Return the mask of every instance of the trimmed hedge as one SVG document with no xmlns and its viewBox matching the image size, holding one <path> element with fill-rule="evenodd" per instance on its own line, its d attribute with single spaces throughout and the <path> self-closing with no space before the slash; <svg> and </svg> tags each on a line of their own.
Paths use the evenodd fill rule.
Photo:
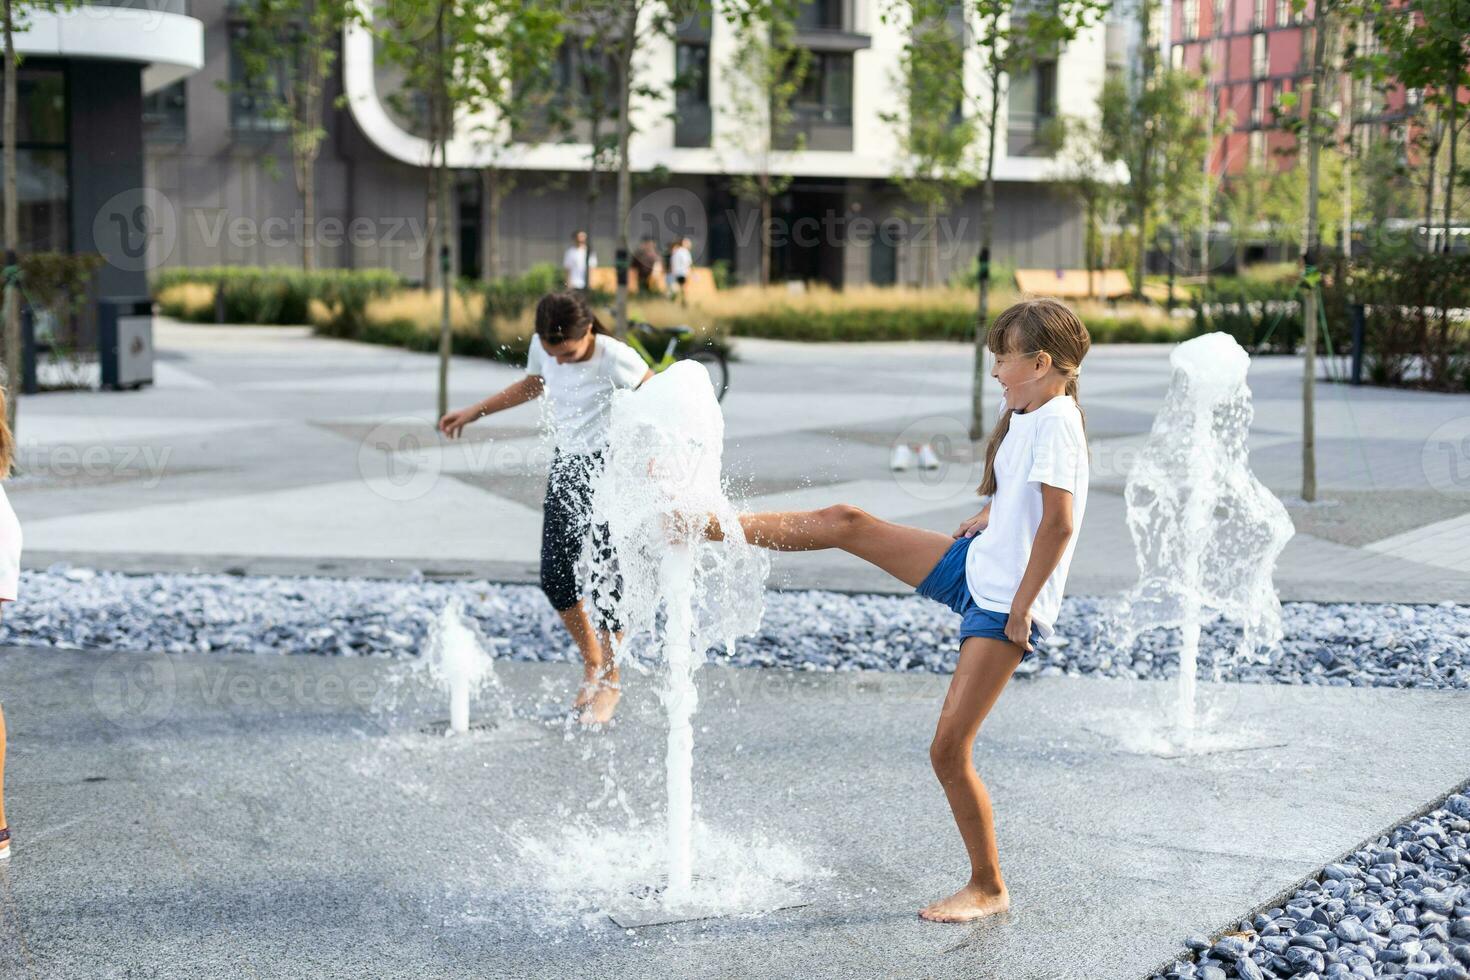
<svg viewBox="0 0 1470 980">
<path fill-rule="evenodd" d="M 821 312 L 786 309 L 756 315 L 727 317 L 720 322 L 721 334 L 798 341 L 850 341 L 969 340 L 974 335 L 975 310 L 970 308 L 900 311 L 881 309 L 861 309 L 839 312 Z M 1189 335 L 1189 329 L 1184 323 L 1158 324 L 1127 316 L 1115 318 L 1084 315 L 1083 319 L 1094 343 L 1155 342 L 1175 342 Z"/>
<path fill-rule="evenodd" d="M 165 300 L 161 301 L 163 313 L 197 322 L 215 322 L 218 315 L 224 322 L 263 325 L 288 325 L 309 323 L 311 301 L 322 302 L 339 328 L 349 332 L 361 323 L 366 304 L 373 298 L 388 294 L 404 286 L 403 278 L 386 269 L 350 270 L 325 270 L 308 273 L 298 269 L 249 267 L 168 268 L 154 276 L 153 290 L 155 296 L 176 285 L 199 284 L 215 290 L 222 304 L 218 312 L 183 306 L 173 307 Z"/>
</svg>

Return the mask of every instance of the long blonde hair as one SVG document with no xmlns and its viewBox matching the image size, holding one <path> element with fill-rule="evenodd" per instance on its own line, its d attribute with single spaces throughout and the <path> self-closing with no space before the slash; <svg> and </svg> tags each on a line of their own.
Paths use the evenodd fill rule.
<svg viewBox="0 0 1470 980">
<path fill-rule="evenodd" d="M 1038 298 L 1021 301 L 1009 307 L 996 317 L 989 330 L 987 344 L 993 355 L 1045 352 L 1051 356 L 1053 367 L 1066 377 L 1065 394 L 1076 400 L 1078 395 L 1078 376 L 1081 362 L 1090 349 L 1090 337 L 1084 324 L 1068 306 L 1053 298 Z M 992 496 L 996 491 L 995 458 L 1009 427 L 1012 411 L 1007 407 L 997 422 L 988 439 L 982 481 L 977 491 L 979 496 Z"/>
</svg>

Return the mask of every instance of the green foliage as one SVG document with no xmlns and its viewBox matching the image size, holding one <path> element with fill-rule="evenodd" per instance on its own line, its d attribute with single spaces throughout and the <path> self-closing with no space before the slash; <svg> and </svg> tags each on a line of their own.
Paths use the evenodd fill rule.
<svg viewBox="0 0 1470 980">
<path fill-rule="evenodd" d="M 310 301 L 317 300 L 330 310 L 333 335 L 347 336 L 362 323 L 366 304 L 373 298 L 385 296 L 404 285 L 401 277 L 388 270 L 326 270 L 308 273 L 294 268 L 228 267 L 175 268 L 163 270 L 154 277 L 154 296 L 176 285 L 201 284 L 214 289 L 221 303 L 224 322 L 263 325 L 287 325 L 308 323 Z M 163 304 L 162 311 L 167 315 L 213 322 L 215 310 L 201 317 L 199 312 Z"/>
<path fill-rule="evenodd" d="M 55 252 L 24 253 L 19 256 L 20 286 L 26 302 L 33 307 L 49 310 L 60 317 L 79 312 L 87 305 L 89 285 L 96 270 L 103 262 L 102 256 L 95 253 L 74 254 Z"/>
<path fill-rule="evenodd" d="M 1350 337 L 1349 304 L 1362 303 L 1365 307 L 1365 362 L 1369 378 L 1373 383 L 1460 392 L 1470 390 L 1470 323 L 1458 318 L 1470 305 L 1470 255 L 1409 252 L 1390 259 L 1353 263 L 1329 279 L 1324 294 L 1324 308 L 1334 336 Z"/>
<path fill-rule="evenodd" d="M 718 326 L 721 333 L 736 336 L 760 337 L 797 341 L 873 341 L 940 340 L 969 341 L 973 336 L 976 315 L 973 309 L 957 306 L 952 309 L 922 308 L 902 313 L 880 309 L 838 311 L 776 310 L 754 315 L 725 317 Z M 1183 325 L 1149 323 L 1132 316 L 1112 317 L 1081 315 L 1094 343 L 1171 342 L 1185 338 L 1188 329 Z"/>
<path fill-rule="evenodd" d="M 1212 277 L 1193 297 L 1194 333 L 1199 334 L 1221 331 L 1229 334 L 1246 349 L 1258 353 L 1294 353 L 1300 345 L 1303 334 L 1302 303 L 1298 288 L 1299 276 L 1287 281 L 1268 281 L 1245 278 Z"/>
<path fill-rule="evenodd" d="M 721 4 L 721 11 L 733 33 L 735 45 L 727 82 L 725 111 L 732 130 L 738 134 L 737 147 L 754 160 L 754 173 L 737 167 L 730 180 L 733 191 L 744 200 L 758 202 L 783 194 L 794 178 L 774 170 L 777 136 L 790 128 L 794 121 L 793 100 L 802 87 L 811 63 L 811 51 L 797 44 L 795 23 L 800 3 L 795 0 L 733 0 Z M 791 151 L 804 149 L 804 133 L 795 134 Z"/>
</svg>

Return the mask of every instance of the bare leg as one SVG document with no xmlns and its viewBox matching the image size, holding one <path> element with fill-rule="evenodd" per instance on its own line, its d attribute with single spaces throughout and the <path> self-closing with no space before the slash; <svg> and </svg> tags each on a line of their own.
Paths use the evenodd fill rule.
<svg viewBox="0 0 1470 980">
<path fill-rule="evenodd" d="M 917 587 L 954 543 L 954 538 L 946 534 L 884 521 L 852 505 L 836 505 L 814 511 L 774 512 L 739 515 L 747 539 L 754 545 L 777 551 L 805 551 L 838 548 L 866 560 L 909 585 Z M 724 532 L 712 515 L 707 532 L 710 539 L 721 540 Z"/>
<path fill-rule="evenodd" d="M 622 632 L 615 634 L 605 630 L 598 632 L 601 647 L 604 652 L 604 659 L 597 678 L 593 685 L 593 692 L 579 719 L 583 724 L 604 724 L 610 720 L 621 696 L 619 673 L 615 658 L 616 645 L 622 642 Z"/>
<path fill-rule="evenodd" d="M 973 739 L 1020 660 L 1020 649 L 1006 641 L 971 636 L 963 641 L 959 662 L 942 709 L 930 753 L 932 766 L 944 789 L 971 863 L 971 878 L 962 890 L 921 910 L 919 916 L 936 922 L 965 922 L 1006 910 L 1010 902 L 1000 869 L 990 797 L 973 764 Z"/>
<path fill-rule="evenodd" d="M 617 681 L 616 666 L 611 663 L 610 646 L 605 646 L 602 639 L 594 629 L 586 609 L 585 601 L 580 601 L 574 606 L 558 612 L 568 631 L 576 642 L 584 663 L 584 678 L 574 702 L 574 709 L 584 709 L 593 699 L 600 684 L 610 680 L 614 685 Z"/>
</svg>

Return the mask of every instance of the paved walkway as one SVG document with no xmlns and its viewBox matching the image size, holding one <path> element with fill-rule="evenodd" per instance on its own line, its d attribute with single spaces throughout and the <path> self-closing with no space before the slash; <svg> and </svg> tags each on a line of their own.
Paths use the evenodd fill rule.
<svg viewBox="0 0 1470 980">
<path fill-rule="evenodd" d="M 11 739 L 6 791 L 16 855 L 0 869 L 0 977 L 170 976 L 198 978 L 311 977 L 1003 977 L 1009 980 L 1132 980 L 1179 952 L 1187 935 L 1212 933 L 1465 780 L 1470 693 L 1203 684 L 1202 699 L 1218 752 L 1174 757 L 1147 752 L 1148 730 L 1168 714 L 1172 688 L 1155 683 L 1045 677 L 1012 684 L 985 725 L 975 758 L 996 802 L 1000 851 L 1015 907 L 1006 919 L 963 928 L 921 923 L 913 911 L 964 878 L 963 852 L 928 764 L 927 745 L 948 678 L 704 668 L 695 725 L 695 803 L 723 852 L 701 843 L 695 872 L 719 882 L 738 881 L 771 858 L 794 869 L 799 909 L 621 931 L 602 913 L 659 868 L 664 720 L 649 677 L 632 674 L 618 724 L 608 733 L 569 733 L 540 716 L 570 701 L 574 672 L 564 665 L 500 664 L 505 699 L 474 710 L 500 727 L 458 740 L 418 734 L 444 710 L 433 692 L 397 678 L 405 665 L 372 659 L 0 650 Z M 630 814 L 645 830 L 625 833 Z"/>
<path fill-rule="evenodd" d="M 63 560 L 123 569 L 222 569 L 321 573 L 483 575 L 520 581 L 535 579 L 545 456 L 534 405 L 472 425 L 467 443 L 446 445 L 432 430 L 435 361 L 427 355 L 311 337 L 304 329 L 202 327 L 159 323 L 156 385 L 135 393 L 48 393 L 21 405 L 21 476 L 7 487 L 27 533 L 27 565 Z M 973 510 L 980 465 L 963 436 L 970 362 L 967 347 L 945 343 L 821 345 L 738 339 L 727 401 L 727 473 L 752 508 L 792 508 L 849 500 L 885 517 L 948 531 Z M 1285 598 L 1470 601 L 1470 397 L 1326 385 L 1318 387 L 1319 505 L 1291 507 L 1299 531 L 1278 566 L 1277 582 Z M 1094 460 L 1094 494 L 1074 565 L 1071 591 L 1100 593 L 1123 588 L 1135 574 L 1121 491 L 1132 455 L 1142 443 L 1168 383 L 1167 346 L 1098 347 L 1087 360 L 1083 389 Z M 1295 359 L 1257 358 L 1250 369 L 1257 413 L 1250 444 L 1257 473 L 1284 499 L 1299 493 L 1300 371 Z M 887 590 L 898 584 L 844 554 L 780 556 L 775 581 L 778 585 Z M 938 474 L 893 475 L 885 465 L 895 439 L 948 438 L 947 467 Z M 453 403 L 466 403 L 515 379 L 515 368 L 458 358 L 452 368 Z"/>
</svg>

